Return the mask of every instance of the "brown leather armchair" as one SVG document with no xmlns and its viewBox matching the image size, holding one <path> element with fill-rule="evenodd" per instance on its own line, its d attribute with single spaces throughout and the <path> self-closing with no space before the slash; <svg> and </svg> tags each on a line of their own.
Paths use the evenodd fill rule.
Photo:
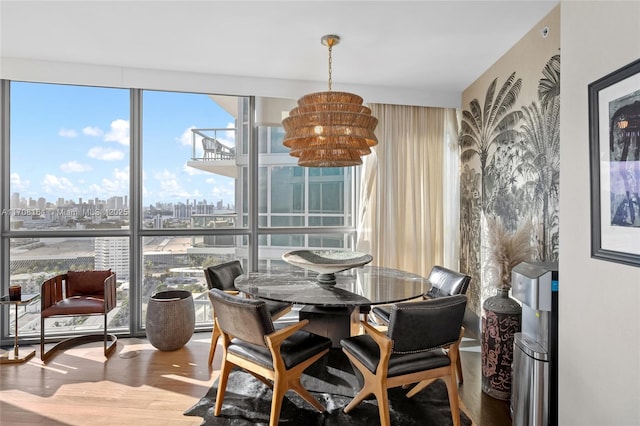
<svg viewBox="0 0 640 426">
<path fill-rule="evenodd" d="M 57 351 L 85 343 L 104 340 L 104 355 L 109 356 L 116 347 L 117 339 L 115 335 L 107 333 L 107 315 L 116 305 L 116 275 L 110 270 L 94 270 L 90 271 L 69 271 L 65 274 L 58 275 L 43 282 L 41 288 L 41 358 L 43 363 Z M 47 351 L 45 351 L 45 320 L 50 318 L 76 316 L 89 316 L 92 315 L 104 315 L 104 333 L 78 336 L 65 339 L 57 343 Z"/>
</svg>

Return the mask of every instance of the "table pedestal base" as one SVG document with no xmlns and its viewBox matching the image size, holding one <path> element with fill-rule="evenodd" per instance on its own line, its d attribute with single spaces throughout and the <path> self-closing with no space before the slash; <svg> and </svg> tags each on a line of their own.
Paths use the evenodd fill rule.
<svg viewBox="0 0 640 426">
<path fill-rule="evenodd" d="M 0 364 L 22 363 L 27 361 L 35 356 L 35 350 L 25 350 L 19 348 L 17 352 L 13 349 L 9 350 L 5 353 L 0 356 Z"/>
<path fill-rule="evenodd" d="M 340 340 L 359 333 L 359 307 L 340 307 L 332 308 L 306 305 L 299 310 L 299 320 L 308 319 L 309 323 L 304 330 L 330 338 L 332 342 L 332 348 L 341 348 Z"/>
</svg>

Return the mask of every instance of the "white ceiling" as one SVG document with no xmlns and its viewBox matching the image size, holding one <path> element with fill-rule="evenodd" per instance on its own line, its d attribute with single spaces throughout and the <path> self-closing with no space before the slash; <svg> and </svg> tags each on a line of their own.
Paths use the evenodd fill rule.
<svg viewBox="0 0 640 426">
<path fill-rule="evenodd" d="M 33 59 L 247 77 L 322 82 L 321 91 L 328 88 L 328 49 L 319 42 L 324 34 L 338 34 L 342 40 L 333 50 L 333 90 L 348 90 L 340 86 L 370 86 L 393 90 L 453 93 L 457 96 L 539 22 L 559 1 L 381 1 L 188 1 L 184 0 L 162 1 L 64 1 L 0 0 L 0 53 L 3 58 Z"/>
</svg>

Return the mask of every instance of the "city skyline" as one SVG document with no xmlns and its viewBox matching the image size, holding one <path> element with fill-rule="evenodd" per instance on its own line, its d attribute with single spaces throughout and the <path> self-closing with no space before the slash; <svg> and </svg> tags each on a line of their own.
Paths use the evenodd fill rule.
<svg viewBox="0 0 640 426">
<path fill-rule="evenodd" d="M 9 210 L 26 209 L 55 209 L 59 207 L 72 207 L 86 205 L 104 204 L 109 205 L 112 200 L 119 199 L 122 206 L 129 208 L 128 195 L 115 195 L 106 199 L 100 199 L 96 197 L 85 200 L 81 197 L 75 200 L 58 197 L 55 202 L 49 200 L 45 197 L 40 197 L 37 199 L 21 197 L 19 193 L 12 193 L 11 202 L 11 207 L 2 209 L 3 213 Z M 174 205 L 184 205 L 188 206 L 203 205 L 212 205 L 219 206 L 220 209 L 235 209 L 234 203 L 225 204 L 223 199 L 212 201 L 203 198 L 199 200 L 194 198 L 180 201 L 160 201 L 146 205 L 142 205 L 143 209 L 151 207 L 157 208 L 164 207 L 170 207 Z M 21 200 L 16 204 L 16 199 Z"/>
<path fill-rule="evenodd" d="M 104 198 L 129 194 L 130 170 L 130 90 L 124 89 L 11 82 L 11 134 L 10 183 L 11 193 L 19 193 L 26 199 L 50 198 L 70 200 Z M 194 148 L 191 130 L 195 128 L 235 128 L 235 119 L 205 94 L 143 91 L 142 114 L 142 188 L 143 206 L 169 202 L 175 203 L 193 199 L 222 200 L 224 205 L 235 204 L 235 179 L 200 171 L 186 165 L 191 158 L 202 156 L 202 147 L 198 136 Z M 233 147 L 236 143 L 230 135 L 223 135 L 221 142 Z"/>
</svg>

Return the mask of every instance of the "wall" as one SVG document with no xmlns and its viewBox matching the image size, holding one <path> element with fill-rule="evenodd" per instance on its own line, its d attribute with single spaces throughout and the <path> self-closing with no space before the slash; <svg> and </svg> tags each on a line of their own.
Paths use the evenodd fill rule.
<svg viewBox="0 0 640 426">
<path fill-rule="evenodd" d="M 588 111 L 587 88 L 588 84 L 640 57 L 640 0 L 628 1 L 562 1 L 561 6 L 562 50 L 561 121 L 560 247 L 559 370 L 559 424 L 564 425 L 640 425 L 640 268 L 590 258 L 590 205 Z"/>
<path fill-rule="evenodd" d="M 560 9 L 558 5 L 501 58 L 462 93 L 462 115 L 460 135 L 461 157 L 461 256 L 460 269 L 474 278 L 468 292 L 470 309 L 480 318 L 483 300 L 495 294 L 495 287 L 503 280 L 506 285 L 510 285 L 510 272 L 500 260 L 506 257 L 512 266 L 524 260 L 558 261 L 558 245 L 559 134 L 560 36 Z M 507 235 L 521 231 L 522 244 L 517 248 L 498 254 L 491 229 L 505 231 Z"/>
</svg>

